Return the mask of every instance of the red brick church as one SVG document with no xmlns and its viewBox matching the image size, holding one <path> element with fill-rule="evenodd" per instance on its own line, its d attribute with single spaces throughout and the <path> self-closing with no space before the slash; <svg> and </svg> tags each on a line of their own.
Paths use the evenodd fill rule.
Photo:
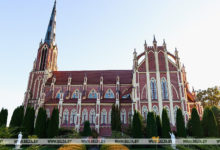
<svg viewBox="0 0 220 150">
<path fill-rule="evenodd" d="M 40 107 L 44 107 L 49 118 L 54 107 L 59 108 L 60 127 L 74 128 L 78 131 L 82 128 L 85 120 L 89 120 L 92 128 L 95 128 L 100 135 L 107 136 L 111 135 L 111 109 L 113 104 L 120 106 L 120 115 L 122 126 L 126 128 L 130 122 L 132 116 L 137 109 L 142 115 L 145 120 L 149 111 L 154 111 L 157 115 L 161 115 L 163 107 L 167 109 L 169 116 L 171 125 L 175 127 L 175 118 L 177 108 L 182 108 L 186 122 L 189 118 L 192 107 L 196 107 L 201 115 L 202 109 L 199 103 L 195 101 L 195 94 L 190 92 L 186 76 L 185 67 L 181 65 L 177 49 L 174 55 L 167 50 L 165 40 L 161 46 L 157 44 L 155 36 L 151 47 L 145 41 L 144 50 L 139 56 L 134 49 L 133 55 L 133 67 L 129 70 L 107 70 L 63 71 L 57 71 L 57 64 L 58 49 L 55 43 L 56 17 L 56 1 L 55 3 L 52 12 L 44 42 L 41 42 L 38 51 L 32 70 L 30 73 L 28 84 L 23 104 L 25 107 L 32 106 L 36 109 L 36 116 Z"/>
</svg>

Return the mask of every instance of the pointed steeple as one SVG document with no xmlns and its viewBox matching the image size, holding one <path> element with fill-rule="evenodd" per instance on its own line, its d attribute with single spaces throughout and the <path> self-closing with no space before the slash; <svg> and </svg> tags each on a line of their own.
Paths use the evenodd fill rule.
<svg viewBox="0 0 220 150">
<path fill-rule="evenodd" d="M 155 50 L 157 46 L 157 42 L 154 34 L 153 43 L 153 44 Z"/>
<path fill-rule="evenodd" d="M 46 43 L 50 46 L 52 45 L 50 44 L 55 45 L 55 39 L 56 23 L 56 0 L 55 0 L 53 8 L 50 19 L 47 31 L 45 38 L 45 43 Z"/>
</svg>

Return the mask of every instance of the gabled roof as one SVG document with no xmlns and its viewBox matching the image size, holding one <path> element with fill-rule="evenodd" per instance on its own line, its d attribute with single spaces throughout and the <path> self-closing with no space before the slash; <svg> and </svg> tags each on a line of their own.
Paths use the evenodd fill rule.
<svg viewBox="0 0 220 150">
<path fill-rule="evenodd" d="M 100 82 L 100 77 L 103 76 L 103 83 L 106 84 L 115 84 L 116 82 L 116 77 L 119 76 L 120 78 L 120 84 L 131 84 L 132 82 L 132 70 L 92 70 L 88 71 L 53 71 L 52 74 L 53 74 L 51 78 L 50 77 L 46 83 L 46 85 L 50 85 L 52 81 L 52 78 L 55 77 L 56 79 L 55 85 L 66 85 L 68 82 L 68 77 L 72 77 L 71 84 L 83 84 L 85 75 L 87 78 L 87 84 L 99 84 Z"/>
</svg>

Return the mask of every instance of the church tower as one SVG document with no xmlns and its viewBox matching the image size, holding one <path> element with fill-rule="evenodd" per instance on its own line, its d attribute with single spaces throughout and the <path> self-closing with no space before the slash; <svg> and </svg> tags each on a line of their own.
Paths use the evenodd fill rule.
<svg viewBox="0 0 220 150">
<path fill-rule="evenodd" d="M 26 109 L 27 106 L 31 106 L 37 109 L 43 105 L 45 95 L 43 91 L 46 82 L 48 78 L 52 75 L 52 71 L 57 71 L 57 53 L 58 55 L 57 44 L 56 46 L 55 41 L 56 33 L 55 35 L 56 29 L 56 0 L 55 0 L 53 8 L 48 26 L 45 37 L 44 42 L 40 42 L 38 51 L 37 56 L 34 62 L 33 69 L 30 73 L 27 89 L 25 93 L 23 105 L 24 105 Z"/>
</svg>

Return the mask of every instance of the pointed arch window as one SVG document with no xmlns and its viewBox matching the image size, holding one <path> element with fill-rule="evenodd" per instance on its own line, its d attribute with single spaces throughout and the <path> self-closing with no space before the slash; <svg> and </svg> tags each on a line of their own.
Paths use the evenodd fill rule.
<svg viewBox="0 0 220 150">
<path fill-rule="evenodd" d="M 108 89 L 105 94 L 104 98 L 109 99 L 114 99 L 115 97 L 113 91 L 110 89 Z"/>
<path fill-rule="evenodd" d="M 167 87 L 167 82 L 165 78 L 162 78 L 161 84 L 162 90 L 162 98 L 164 99 L 168 99 L 168 93 L 167 90 L 168 92 Z"/>
<path fill-rule="evenodd" d="M 176 105 L 174 108 L 174 122 L 176 123 L 177 109 L 178 111 L 179 106 Z"/>
<path fill-rule="evenodd" d="M 126 110 L 124 108 L 121 112 L 121 122 L 122 124 L 126 124 Z"/>
<path fill-rule="evenodd" d="M 82 125 L 87 119 L 88 121 L 88 113 L 87 109 L 84 109 L 82 113 Z"/>
<path fill-rule="evenodd" d="M 45 46 L 42 50 L 41 55 L 41 59 L 40 70 L 44 70 L 45 69 L 45 65 L 47 54 L 47 47 Z"/>
<path fill-rule="evenodd" d="M 60 99 L 61 97 L 61 93 L 59 92 L 61 91 L 57 92 L 56 97 L 56 99 Z"/>
<path fill-rule="evenodd" d="M 112 110 L 110 109 L 108 117 L 108 123 L 111 124 L 111 116 Z"/>
<path fill-rule="evenodd" d="M 106 109 L 102 109 L 101 116 L 101 124 L 107 124 L 107 113 Z"/>
<path fill-rule="evenodd" d="M 153 99 L 157 99 L 157 90 L 156 81 L 153 77 L 151 80 L 151 98 Z"/>
<path fill-rule="evenodd" d="M 47 108 L 46 110 L 47 118 L 50 118 L 50 110 Z"/>
<path fill-rule="evenodd" d="M 63 124 L 66 125 L 68 124 L 68 119 L 69 113 L 68 109 L 65 109 L 63 113 Z"/>
<path fill-rule="evenodd" d="M 71 112 L 70 120 L 70 124 L 71 124 L 75 125 L 76 123 L 77 117 L 77 113 L 76 109 L 72 109 Z"/>
<path fill-rule="evenodd" d="M 122 99 L 129 99 L 130 98 L 130 94 L 125 94 L 127 95 L 122 96 Z"/>
<path fill-rule="evenodd" d="M 148 107 L 144 106 L 142 108 L 142 115 L 145 120 L 147 120 L 147 115 L 148 113 L 147 108 Z"/>
<path fill-rule="evenodd" d="M 93 109 L 90 110 L 89 120 L 90 124 L 95 124 L 95 110 Z"/>
<path fill-rule="evenodd" d="M 73 93 L 72 98 L 74 99 L 78 99 L 79 97 L 79 90 L 77 88 Z"/>
<path fill-rule="evenodd" d="M 89 94 L 88 97 L 88 98 L 95 99 L 97 98 L 97 93 L 95 89 L 92 89 Z"/>
<path fill-rule="evenodd" d="M 159 115 L 158 107 L 155 105 L 153 107 L 153 112 L 157 115 Z"/>
<path fill-rule="evenodd" d="M 170 110 L 168 106 L 163 107 L 167 110 L 167 113 L 170 120 Z"/>
</svg>

